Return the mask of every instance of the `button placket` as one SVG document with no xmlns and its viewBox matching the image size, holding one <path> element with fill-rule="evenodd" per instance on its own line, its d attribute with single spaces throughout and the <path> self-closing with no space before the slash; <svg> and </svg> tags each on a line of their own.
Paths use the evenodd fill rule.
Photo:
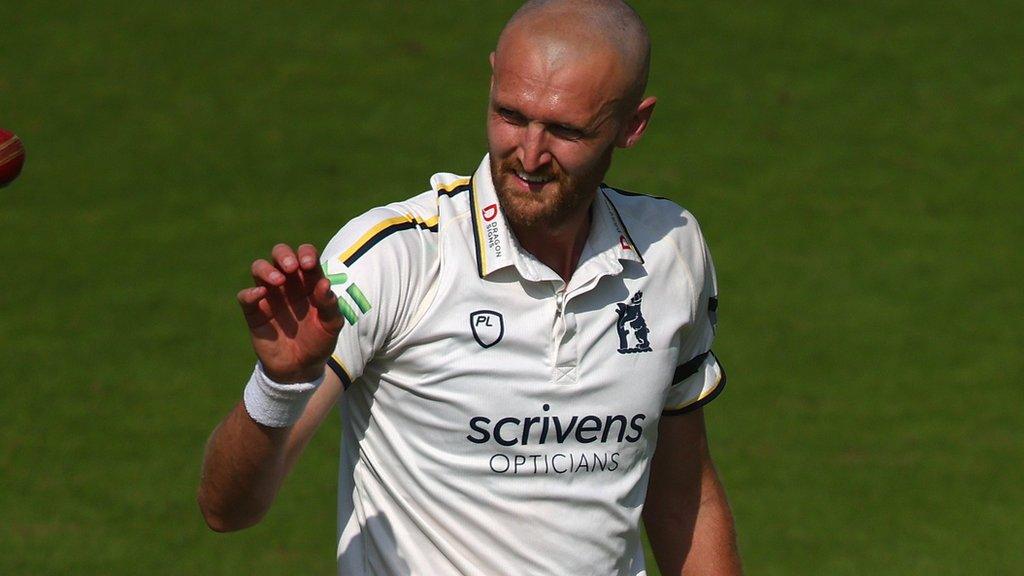
<svg viewBox="0 0 1024 576">
<path fill-rule="evenodd" d="M 575 337 L 577 330 L 575 315 L 567 309 L 569 305 L 565 292 L 564 284 L 555 294 L 555 318 L 553 334 L 554 368 L 552 378 L 554 384 L 575 384 L 578 379 L 578 357 Z"/>
</svg>

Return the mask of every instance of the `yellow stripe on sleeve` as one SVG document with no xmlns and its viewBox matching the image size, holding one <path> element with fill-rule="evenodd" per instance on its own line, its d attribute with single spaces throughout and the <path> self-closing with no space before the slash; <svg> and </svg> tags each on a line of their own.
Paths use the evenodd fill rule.
<svg viewBox="0 0 1024 576">
<path fill-rule="evenodd" d="M 393 226 L 410 223 L 416 223 L 428 228 L 435 226 L 438 222 L 438 217 L 435 216 L 425 221 L 410 214 L 403 216 L 398 216 L 386 219 L 375 225 L 366 232 L 351 246 L 345 251 L 337 257 L 337 260 L 344 263 L 377 235 Z"/>
</svg>

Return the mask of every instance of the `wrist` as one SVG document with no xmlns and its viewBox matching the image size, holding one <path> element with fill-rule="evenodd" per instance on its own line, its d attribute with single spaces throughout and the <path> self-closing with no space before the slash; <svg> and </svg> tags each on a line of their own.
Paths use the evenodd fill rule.
<svg viewBox="0 0 1024 576">
<path fill-rule="evenodd" d="M 317 365 L 286 374 L 280 374 L 269 371 L 266 366 L 262 362 L 258 361 L 257 366 L 267 378 L 276 383 L 282 385 L 289 385 L 298 384 L 315 381 L 324 377 L 326 370 L 326 363 L 322 362 Z"/>
<path fill-rule="evenodd" d="M 325 378 L 325 372 L 322 368 L 318 375 L 309 380 L 287 383 L 276 381 L 265 373 L 262 363 L 257 362 L 243 395 L 245 408 L 253 420 L 268 427 L 280 428 L 292 426 L 298 420 L 310 398 Z"/>
</svg>

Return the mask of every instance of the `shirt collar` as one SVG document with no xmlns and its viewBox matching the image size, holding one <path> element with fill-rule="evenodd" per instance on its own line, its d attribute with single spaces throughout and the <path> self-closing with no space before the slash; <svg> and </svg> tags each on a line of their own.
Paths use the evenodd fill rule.
<svg viewBox="0 0 1024 576">
<path fill-rule="evenodd" d="M 470 200 L 473 232 L 475 241 L 478 271 L 481 277 L 485 277 L 494 271 L 515 264 L 514 251 L 519 249 L 513 241 L 512 235 L 498 201 L 491 174 L 489 155 L 486 155 L 473 176 L 471 181 Z"/>
<path fill-rule="evenodd" d="M 602 183 L 595 200 L 593 210 L 595 212 L 593 220 L 595 225 L 591 232 L 591 238 L 600 238 L 599 246 L 603 247 L 618 259 L 633 261 L 643 265 L 644 261 L 621 217 L 617 208 L 611 198 L 616 193 Z"/>
<path fill-rule="evenodd" d="M 478 270 L 480 277 L 486 277 L 497 270 L 514 265 L 524 278 L 535 281 L 557 279 L 557 275 L 553 278 L 548 278 L 552 273 L 531 254 L 522 249 L 511 230 L 502 210 L 494 186 L 490 166 L 489 155 L 486 155 L 473 176 L 470 193 L 470 204 Z M 595 261 L 600 269 L 594 271 L 606 274 L 618 273 L 622 268 L 620 260 L 644 262 L 609 195 L 609 189 L 603 186 L 597 192 L 591 208 L 592 218 L 591 230 L 577 269 L 581 273 L 585 266 L 589 268 Z"/>
</svg>

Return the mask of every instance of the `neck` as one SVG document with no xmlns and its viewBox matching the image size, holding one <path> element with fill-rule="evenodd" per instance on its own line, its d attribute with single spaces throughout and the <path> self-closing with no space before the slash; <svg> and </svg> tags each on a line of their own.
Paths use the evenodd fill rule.
<svg viewBox="0 0 1024 576">
<path fill-rule="evenodd" d="M 568 284 L 577 266 L 590 231 L 591 223 L 590 203 L 587 208 L 563 223 L 553 227 L 549 225 L 519 226 L 512 226 L 512 230 L 522 247 L 554 271 Z"/>
</svg>

